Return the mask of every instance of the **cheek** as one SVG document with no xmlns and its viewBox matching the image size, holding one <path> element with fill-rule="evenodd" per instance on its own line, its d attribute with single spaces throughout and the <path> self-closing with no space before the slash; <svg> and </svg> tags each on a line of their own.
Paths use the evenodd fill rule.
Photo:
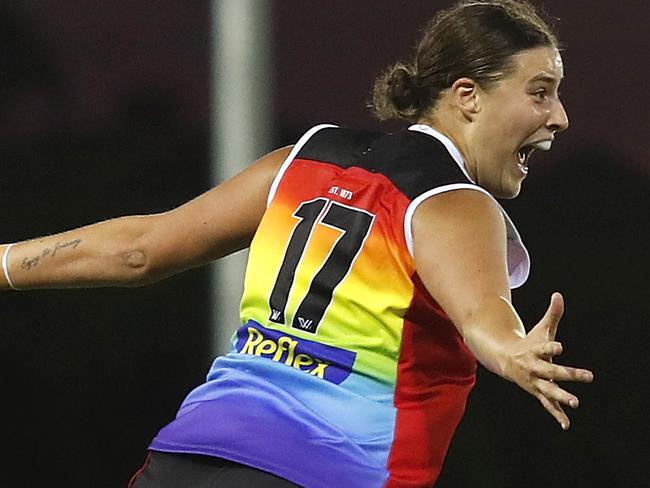
<svg viewBox="0 0 650 488">
<path fill-rule="evenodd" d="M 514 142 L 513 139 L 521 137 L 523 127 L 528 124 L 523 123 L 526 118 L 524 114 L 528 113 L 528 119 L 530 119 L 530 110 L 523 110 L 521 106 L 505 103 L 499 107 L 495 107 L 486 123 L 492 135 L 496 140 L 496 145 L 501 146 L 509 146 Z"/>
<path fill-rule="evenodd" d="M 509 140 L 510 145 L 518 147 L 545 123 L 546 117 L 546 111 L 538 107 L 525 106 L 515 110 L 511 110 L 504 114 L 502 121 L 503 133 Z"/>
<path fill-rule="evenodd" d="M 503 147 L 505 143 L 517 133 L 517 123 L 512 120 L 517 115 L 505 107 L 503 108 L 494 110 L 486 116 L 482 122 L 481 139 L 490 147 L 494 148 Z"/>
</svg>

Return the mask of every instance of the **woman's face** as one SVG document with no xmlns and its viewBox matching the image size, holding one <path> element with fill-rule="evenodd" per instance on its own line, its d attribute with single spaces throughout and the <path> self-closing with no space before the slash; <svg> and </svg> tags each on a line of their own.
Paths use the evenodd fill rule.
<svg viewBox="0 0 650 488">
<path fill-rule="evenodd" d="M 558 50 L 552 47 L 540 47 L 521 52 L 513 56 L 513 69 L 509 75 L 487 90 L 479 90 L 476 116 L 469 128 L 466 159 L 469 172 L 477 183 L 498 198 L 513 198 L 518 195 L 522 183 L 528 172 L 528 161 L 534 145 L 539 149 L 548 150 L 556 132 L 567 129 L 568 119 L 557 90 L 563 77 L 563 64 Z"/>
</svg>

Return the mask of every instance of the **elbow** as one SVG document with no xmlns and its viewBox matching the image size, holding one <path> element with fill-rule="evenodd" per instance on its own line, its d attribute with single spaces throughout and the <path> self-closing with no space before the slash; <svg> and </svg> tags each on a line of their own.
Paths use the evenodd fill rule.
<svg viewBox="0 0 650 488">
<path fill-rule="evenodd" d="M 136 248 L 123 251 L 119 253 L 120 267 L 123 271 L 124 277 L 122 284 L 127 287 L 140 287 L 151 283 L 155 281 L 151 259 L 145 250 Z"/>
<path fill-rule="evenodd" d="M 121 264 L 126 276 L 121 285 L 132 288 L 149 285 L 162 280 L 177 273 L 183 269 L 175 267 L 159 253 L 148 251 L 146 247 L 127 250 L 121 253 Z"/>
<path fill-rule="evenodd" d="M 135 249 L 124 252 L 121 257 L 122 257 L 123 262 L 126 267 L 135 271 L 146 270 L 148 261 L 146 253 L 140 249 Z"/>
<path fill-rule="evenodd" d="M 161 279 L 166 263 L 161 252 L 160 219 L 158 215 L 124 217 L 116 220 L 116 228 L 112 232 L 108 252 L 112 266 L 108 280 L 115 286 L 132 288 L 147 285 Z"/>
</svg>

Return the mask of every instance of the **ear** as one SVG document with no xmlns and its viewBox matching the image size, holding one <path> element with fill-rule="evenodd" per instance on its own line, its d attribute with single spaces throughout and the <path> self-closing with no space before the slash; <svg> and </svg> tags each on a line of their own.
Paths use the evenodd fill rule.
<svg viewBox="0 0 650 488">
<path fill-rule="evenodd" d="M 451 94 L 455 104 L 465 118 L 469 121 L 473 121 L 480 110 L 479 95 L 479 86 L 474 80 L 464 77 L 455 81 L 451 87 Z"/>
</svg>

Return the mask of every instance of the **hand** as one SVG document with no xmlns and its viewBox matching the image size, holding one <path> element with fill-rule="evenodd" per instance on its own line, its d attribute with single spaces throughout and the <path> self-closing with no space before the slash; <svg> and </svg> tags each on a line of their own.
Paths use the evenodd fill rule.
<svg viewBox="0 0 650 488">
<path fill-rule="evenodd" d="M 564 310 L 563 296 L 559 293 L 554 293 L 547 311 L 538 324 L 510 352 L 505 370 L 506 376 L 539 400 L 542 405 L 560 424 L 565 431 L 569 428 L 570 422 L 561 405 L 567 405 L 574 409 L 578 407 L 579 402 L 578 398 L 558 386 L 557 381 L 575 381 L 585 383 L 593 382 L 593 373 L 587 370 L 553 364 L 553 357 L 557 356 L 562 353 L 562 345 L 554 340 L 558 325 Z"/>
</svg>

